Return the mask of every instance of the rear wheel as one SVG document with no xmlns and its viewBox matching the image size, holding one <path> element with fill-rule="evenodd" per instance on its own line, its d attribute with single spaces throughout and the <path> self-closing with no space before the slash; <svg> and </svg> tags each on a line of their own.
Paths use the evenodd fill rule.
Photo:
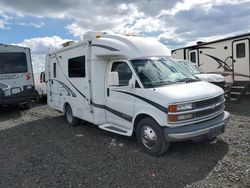
<svg viewBox="0 0 250 188">
<path fill-rule="evenodd" d="M 137 140 L 140 147 L 147 153 L 151 155 L 158 156 L 162 155 L 163 154 L 167 151 L 169 147 L 169 143 L 165 138 L 164 136 L 162 127 L 160 127 L 156 121 L 151 118 L 143 118 L 138 124 L 136 130 L 137 136 Z"/>
<path fill-rule="evenodd" d="M 79 119 L 73 116 L 73 113 L 70 105 L 67 105 L 65 109 L 65 116 L 66 120 L 70 126 L 75 126 L 79 124 Z"/>
<path fill-rule="evenodd" d="M 29 110 L 30 109 L 32 105 L 31 106 L 31 101 L 28 101 L 28 102 L 22 105 L 23 109 L 25 110 Z"/>
</svg>

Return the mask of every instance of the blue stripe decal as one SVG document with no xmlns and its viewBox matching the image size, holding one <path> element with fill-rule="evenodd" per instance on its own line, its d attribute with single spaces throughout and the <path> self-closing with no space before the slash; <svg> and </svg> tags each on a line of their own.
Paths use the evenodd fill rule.
<svg viewBox="0 0 250 188">
<path fill-rule="evenodd" d="M 113 114 L 117 115 L 117 116 L 130 122 L 132 122 L 132 119 L 134 119 L 130 116 L 126 114 L 120 112 L 104 105 L 98 104 L 93 103 L 94 107 L 100 108 L 108 111 Z"/>
<path fill-rule="evenodd" d="M 125 91 L 111 90 L 114 91 L 130 95 L 135 97 L 153 106 L 161 111 L 165 113 L 168 113 L 168 109 L 165 107 L 157 103 L 143 97 L 136 95 L 132 93 L 126 92 Z"/>
<path fill-rule="evenodd" d="M 93 46 L 102 48 L 112 51 L 120 51 L 117 49 L 113 48 L 109 46 L 101 45 L 97 44 L 93 44 L 90 46 Z"/>
</svg>

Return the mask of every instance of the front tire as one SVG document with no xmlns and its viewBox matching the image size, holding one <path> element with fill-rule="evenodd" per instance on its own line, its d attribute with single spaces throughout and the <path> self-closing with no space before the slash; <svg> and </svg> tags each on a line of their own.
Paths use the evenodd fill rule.
<svg viewBox="0 0 250 188">
<path fill-rule="evenodd" d="M 136 130 L 138 145 L 147 153 L 154 156 L 158 156 L 163 155 L 167 151 L 169 147 L 169 143 L 165 138 L 163 132 L 163 130 L 156 121 L 151 118 L 148 118 L 148 117 L 139 121 Z"/>
<path fill-rule="evenodd" d="M 65 118 L 69 125 L 73 127 L 78 125 L 79 123 L 79 119 L 73 116 L 73 113 L 71 108 L 70 105 L 67 105 L 65 109 Z"/>
</svg>

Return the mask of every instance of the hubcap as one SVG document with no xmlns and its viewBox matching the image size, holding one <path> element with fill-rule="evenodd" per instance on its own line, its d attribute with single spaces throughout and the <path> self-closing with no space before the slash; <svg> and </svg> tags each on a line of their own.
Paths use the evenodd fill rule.
<svg viewBox="0 0 250 188">
<path fill-rule="evenodd" d="M 157 140 L 157 136 L 155 132 L 152 128 L 148 126 L 144 126 L 141 131 L 141 139 L 144 146 L 150 149 L 152 149 L 156 146 Z"/>
</svg>

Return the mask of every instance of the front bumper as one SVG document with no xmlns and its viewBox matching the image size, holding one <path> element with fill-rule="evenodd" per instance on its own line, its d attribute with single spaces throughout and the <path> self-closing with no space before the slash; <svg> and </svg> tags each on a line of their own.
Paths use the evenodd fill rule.
<svg viewBox="0 0 250 188">
<path fill-rule="evenodd" d="M 226 110 L 224 112 L 215 118 L 212 119 L 204 122 L 194 124 L 181 127 L 173 128 L 165 128 L 164 131 L 165 138 L 169 141 L 174 141 L 195 140 L 203 138 L 204 139 L 211 139 L 224 132 L 225 126 L 229 119 L 229 114 Z"/>
</svg>

